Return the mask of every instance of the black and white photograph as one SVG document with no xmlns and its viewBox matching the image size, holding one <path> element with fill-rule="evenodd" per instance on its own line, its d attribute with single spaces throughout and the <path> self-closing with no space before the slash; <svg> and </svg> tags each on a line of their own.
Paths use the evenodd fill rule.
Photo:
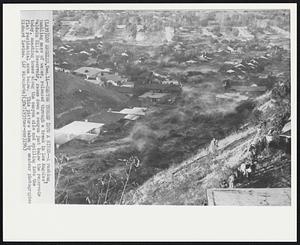
<svg viewBox="0 0 300 245">
<path fill-rule="evenodd" d="M 53 10 L 53 59 L 55 171 L 55 203 L 62 205 L 150 205 L 237 206 L 291 206 L 291 110 L 291 59 L 290 36 L 290 10 L 286 9 L 244 9 L 149 10 Z"/>
<path fill-rule="evenodd" d="M 276 242 L 297 241 L 297 3 L 158 3 L 90 3 L 80 2 L 12 4 L 7 0 L 3 7 L 3 165 L 3 241 L 10 242 L 196 242 Z"/>
</svg>

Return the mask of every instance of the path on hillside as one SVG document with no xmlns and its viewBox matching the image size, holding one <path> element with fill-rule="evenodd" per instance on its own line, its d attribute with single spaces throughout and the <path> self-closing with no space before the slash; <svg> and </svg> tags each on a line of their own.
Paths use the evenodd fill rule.
<svg viewBox="0 0 300 245">
<path fill-rule="evenodd" d="M 238 145 L 240 144 L 250 137 L 255 136 L 253 135 L 257 132 L 253 130 L 253 131 L 246 135 L 236 140 L 230 142 L 218 148 L 218 152 L 220 153 L 225 150 L 230 150 L 234 148 Z M 181 166 L 172 173 L 174 174 L 178 172 L 187 167 L 196 163 L 197 165 L 199 160 L 205 157 L 209 157 L 210 153 L 206 150 L 207 151 L 202 151 L 197 157 L 192 159 L 185 164 Z"/>
</svg>

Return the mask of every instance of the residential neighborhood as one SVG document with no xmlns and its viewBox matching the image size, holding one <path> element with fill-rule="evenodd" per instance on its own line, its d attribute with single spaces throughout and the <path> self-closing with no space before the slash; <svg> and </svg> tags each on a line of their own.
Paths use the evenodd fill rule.
<svg viewBox="0 0 300 245">
<path fill-rule="evenodd" d="M 55 198 L 56 204 L 145 205 L 247 205 L 260 206 L 276 205 L 283 206 L 290 205 L 289 195 L 291 188 L 291 80 L 290 19 L 288 10 L 202 10 L 121 10 L 86 11 L 82 10 L 54 11 L 54 43 L 53 47 L 55 136 L 56 176 L 57 184 Z"/>
</svg>

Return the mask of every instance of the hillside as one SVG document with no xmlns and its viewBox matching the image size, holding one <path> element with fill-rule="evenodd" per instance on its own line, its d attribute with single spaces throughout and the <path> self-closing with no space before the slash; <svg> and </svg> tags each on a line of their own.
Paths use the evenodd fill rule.
<svg viewBox="0 0 300 245">
<path fill-rule="evenodd" d="M 128 101 L 128 97 L 124 96 L 124 95 L 114 91 L 110 90 L 104 88 L 88 82 L 78 77 L 71 74 L 60 72 L 55 72 L 54 74 L 55 88 L 55 96 L 54 101 L 55 107 L 55 129 L 75 120 L 83 119 L 90 114 L 103 109 L 108 108 L 118 108 L 123 105 Z"/>
<path fill-rule="evenodd" d="M 289 112 L 288 107 L 285 107 L 285 111 L 277 112 L 281 106 L 275 104 L 270 93 L 262 96 L 256 101 L 258 110 L 262 113 L 260 118 L 268 118 L 267 128 L 262 132 L 259 133 L 257 125 L 250 126 L 233 133 L 219 141 L 219 146 L 217 156 L 213 157 L 206 148 L 200 148 L 198 153 L 178 165 L 175 164 L 166 170 L 160 172 L 148 180 L 141 186 L 127 193 L 123 199 L 125 204 L 177 205 L 207 205 L 206 189 L 211 188 L 220 188 L 222 181 L 227 181 L 230 175 L 234 173 L 241 164 L 250 162 L 250 154 L 248 150 L 251 143 L 255 142 L 259 139 L 262 140 L 270 129 L 276 130 L 280 131 L 287 119 Z M 239 188 L 262 188 L 291 187 L 291 165 L 290 152 L 285 149 L 282 143 L 278 143 L 268 148 L 263 148 L 259 154 L 255 174 L 249 179 L 240 179 L 234 185 Z M 284 121 L 279 125 L 275 122 L 282 120 Z"/>
</svg>

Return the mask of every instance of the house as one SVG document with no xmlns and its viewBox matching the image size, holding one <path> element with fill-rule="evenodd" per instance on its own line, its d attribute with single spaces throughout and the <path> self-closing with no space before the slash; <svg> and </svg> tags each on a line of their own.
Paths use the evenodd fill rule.
<svg viewBox="0 0 300 245">
<path fill-rule="evenodd" d="M 100 134 L 101 130 L 101 128 L 105 125 L 102 123 L 97 123 L 85 121 L 73 121 L 73 122 L 59 129 L 55 129 L 55 143 L 58 147 L 63 144 L 64 144 L 73 139 L 80 139 L 85 141 L 90 142 Z"/>
<path fill-rule="evenodd" d="M 226 73 L 230 73 L 229 74 L 236 72 L 235 71 L 231 69 L 226 71 L 228 72 Z"/>
<path fill-rule="evenodd" d="M 97 80 L 98 76 L 98 74 L 103 74 L 107 73 L 107 70 L 98 68 L 90 67 L 82 67 L 78 69 L 73 71 L 74 74 L 80 76 L 84 77 L 85 79 L 92 80 Z"/>
<path fill-rule="evenodd" d="M 291 188 L 216 188 L 214 189 L 207 189 L 207 196 L 208 206 L 291 206 Z"/>
<path fill-rule="evenodd" d="M 129 114 L 125 116 L 124 119 L 134 121 L 140 118 L 140 116 L 136 115 L 131 115 Z"/>
<path fill-rule="evenodd" d="M 134 107 L 132 108 L 127 108 L 123 109 L 119 112 L 118 113 L 130 115 L 133 115 L 144 116 L 146 113 L 147 108 L 145 107 Z"/>
<path fill-rule="evenodd" d="M 142 116 L 145 116 L 147 108 L 145 107 L 134 107 L 132 108 L 126 108 L 118 112 L 116 111 L 112 111 L 112 113 L 120 114 L 124 116 L 124 119 L 134 121 L 138 119 Z"/>
<path fill-rule="evenodd" d="M 63 63 L 59 65 L 59 63 L 55 62 L 54 65 L 54 69 L 55 71 L 59 71 L 67 73 L 71 73 L 70 67 L 71 69 L 71 67 L 68 63 L 64 62 Z"/>
<path fill-rule="evenodd" d="M 126 25 L 117 25 L 117 27 L 116 25 L 117 29 L 122 29 L 126 28 Z"/>
<path fill-rule="evenodd" d="M 167 76 L 159 74 L 160 73 L 152 72 L 153 76 L 163 79 L 167 79 Z"/>
<path fill-rule="evenodd" d="M 54 70 L 57 71 L 62 71 L 63 73 L 64 69 L 63 68 L 56 66 L 54 66 Z"/>
<path fill-rule="evenodd" d="M 260 79 L 268 79 L 269 75 L 270 74 L 262 74 L 257 77 Z"/>
<path fill-rule="evenodd" d="M 134 82 L 133 82 L 126 81 L 122 83 L 121 87 L 125 87 L 132 88 L 134 87 Z"/>
<path fill-rule="evenodd" d="M 147 92 L 138 97 L 141 102 L 145 104 L 160 103 L 164 103 L 168 101 L 169 98 L 170 100 L 170 94 L 168 93 L 163 93 L 151 92 Z"/>
<path fill-rule="evenodd" d="M 180 82 L 176 80 L 167 80 L 160 82 L 163 84 L 170 85 L 174 85 L 181 86 Z"/>
<path fill-rule="evenodd" d="M 204 57 L 203 53 L 199 58 L 200 61 L 208 61 L 209 59 L 209 58 L 205 56 L 206 57 Z"/>
<path fill-rule="evenodd" d="M 249 61 L 256 64 L 258 64 L 258 62 L 256 60 L 252 59 Z"/>
<path fill-rule="evenodd" d="M 103 71 L 97 74 L 97 80 L 99 80 L 103 82 L 106 82 L 111 85 L 115 86 L 119 86 L 126 81 L 126 79 L 117 74 L 111 74 L 107 72 L 104 72 L 104 69 Z"/>
</svg>

